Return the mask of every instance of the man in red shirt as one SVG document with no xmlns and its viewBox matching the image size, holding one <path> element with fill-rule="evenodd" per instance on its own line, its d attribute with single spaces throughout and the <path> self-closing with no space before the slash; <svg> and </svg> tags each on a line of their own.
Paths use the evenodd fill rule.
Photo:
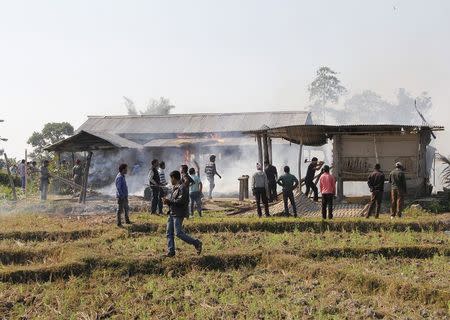
<svg viewBox="0 0 450 320">
<path fill-rule="evenodd" d="M 336 192 L 336 181 L 334 177 L 330 173 L 330 168 L 327 164 L 323 168 L 323 173 L 319 180 L 320 190 L 322 197 L 322 218 L 325 219 L 327 218 L 327 207 L 328 209 L 328 218 L 331 219 L 333 218 L 333 198 Z"/>
</svg>

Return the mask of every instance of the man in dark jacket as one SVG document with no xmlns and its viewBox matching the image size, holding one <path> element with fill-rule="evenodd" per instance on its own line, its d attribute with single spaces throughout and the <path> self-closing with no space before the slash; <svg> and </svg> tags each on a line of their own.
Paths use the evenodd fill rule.
<svg viewBox="0 0 450 320">
<path fill-rule="evenodd" d="M 184 218 L 188 217 L 189 213 L 189 189 L 182 181 L 181 175 L 179 171 L 174 171 L 170 173 L 171 182 L 173 187 L 170 197 L 164 199 L 164 203 L 169 206 L 170 210 L 167 225 L 167 238 L 168 250 L 167 257 L 171 257 L 175 256 L 175 243 L 174 236 L 189 244 L 193 245 L 196 248 L 197 254 L 201 254 L 202 250 L 202 243 L 199 239 L 194 239 L 183 231 L 182 225 Z"/>
<path fill-rule="evenodd" d="M 119 172 L 116 177 L 115 181 L 116 189 L 116 196 L 118 204 L 117 217 L 117 224 L 120 228 L 122 226 L 121 213 L 124 212 L 125 218 L 125 223 L 130 224 L 129 216 L 128 193 L 128 189 L 125 177 L 127 173 L 127 164 L 121 164 L 119 167 Z"/>
<path fill-rule="evenodd" d="M 161 199 L 161 198 L 160 194 L 162 190 L 162 186 L 160 181 L 160 177 L 158 169 L 159 167 L 159 161 L 155 158 L 151 163 L 151 167 L 148 176 L 149 184 L 151 188 L 152 192 L 151 210 L 151 214 L 156 214 L 157 209 L 159 206 L 159 214 L 162 214 L 162 204 L 160 203 Z"/>
<path fill-rule="evenodd" d="M 381 173 L 381 168 L 380 164 L 376 164 L 373 172 L 369 175 L 368 180 L 368 185 L 371 191 L 371 195 L 370 206 L 367 213 L 366 218 L 370 217 L 376 207 L 375 218 L 378 218 L 381 210 L 382 198 L 384 190 L 384 185 L 385 177 L 382 171 Z"/>
<path fill-rule="evenodd" d="M 297 217 L 297 209 L 293 192 L 299 185 L 299 181 L 294 175 L 290 174 L 290 170 L 289 166 L 284 166 L 284 174 L 279 178 L 277 182 L 282 188 L 283 192 L 284 212 L 284 216 L 290 216 L 289 209 L 289 205 L 288 201 L 290 201 L 294 213 L 294 217 Z"/>
<path fill-rule="evenodd" d="M 264 170 L 268 180 L 269 194 L 269 202 L 274 202 L 272 201 L 278 200 L 277 197 L 277 183 L 278 175 L 276 167 L 271 164 L 267 161 L 265 161 L 265 170 Z"/>
<path fill-rule="evenodd" d="M 318 200 L 318 189 L 314 182 L 315 173 L 321 169 L 324 163 L 323 161 L 319 161 L 316 157 L 311 158 L 311 162 L 308 167 L 307 172 L 307 173 L 304 179 L 306 188 L 305 194 L 308 198 L 310 190 L 312 190 L 314 194 L 314 198 L 313 199 L 316 203 Z"/>
<path fill-rule="evenodd" d="M 401 217 L 403 209 L 404 200 L 407 190 L 406 183 L 406 179 L 403 166 L 400 162 L 396 162 L 396 167 L 390 174 L 389 181 L 391 185 L 391 219 L 397 216 Z"/>
</svg>

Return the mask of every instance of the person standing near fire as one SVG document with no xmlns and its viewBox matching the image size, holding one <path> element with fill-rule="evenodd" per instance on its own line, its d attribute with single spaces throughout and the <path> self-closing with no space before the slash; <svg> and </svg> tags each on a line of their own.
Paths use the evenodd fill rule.
<svg viewBox="0 0 450 320">
<path fill-rule="evenodd" d="M 272 202 L 278 200 L 277 191 L 277 185 L 278 173 L 276 167 L 271 164 L 270 162 L 266 161 L 265 162 L 265 170 L 264 170 L 268 180 L 269 194 L 269 202 Z"/>
<path fill-rule="evenodd" d="M 26 183 L 27 167 L 24 159 L 22 159 L 18 166 L 18 170 L 17 170 L 21 180 L 21 186 L 23 191 L 25 192 L 26 187 Z"/>
<path fill-rule="evenodd" d="M 297 217 L 297 209 L 294 195 L 293 191 L 298 187 L 299 183 L 298 179 L 294 175 L 290 174 L 290 167 L 285 165 L 284 170 L 284 174 L 280 176 L 277 182 L 282 188 L 283 192 L 284 212 L 284 216 L 290 216 L 289 209 L 289 205 L 288 201 L 290 202 L 294 213 L 294 217 Z"/>
<path fill-rule="evenodd" d="M 256 200 L 258 217 L 262 217 L 261 201 L 263 203 L 265 210 L 265 216 L 270 217 L 269 211 L 268 198 L 269 190 L 267 177 L 260 163 L 257 163 L 257 171 L 252 177 L 251 184 L 252 190 Z"/>
<path fill-rule="evenodd" d="M 327 208 L 328 210 L 328 219 L 333 219 L 333 199 L 336 193 L 336 180 L 330 173 L 330 168 L 327 164 L 323 168 L 323 173 L 321 176 L 319 181 L 320 191 L 322 195 L 322 218 L 325 219 L 327 218 Z"/>
<path fill-rule="evenodd" d="M 404 200 L 407 190 L 406 179 L 402 163 L 397 162 L 395 166 L 396 167 L 390 174 L 389 181 L 391 185 L 391 219 L 397 217 L 395 216 L 401 217 L 402 215 Z"/>
<path fill-rule="evenodd" d="M 127 183 L 126 182 L 125 175 L 127 174 L 128 168 L 127 164 L 124 163 L 119 166 L 119 172 L 115 178 L 116 192 L 116 197 L 118 202 L 117 219 L 117 226 L 120 227 L 122 226 L 122 222 L 121 215 L 124 211 L 125 219 L 125 224 L 131 224 L 129 217 L 128 191 Z"/>
<path fill-rule="evenodd" d="M 81 160 L 77 158 L 76 163 L 72 170 L 73 182 L 81 186 L 82 184 L 83 166 L 82 168 Z"/>
<path fill-rule="evenodd" d="M 370 205 L 367 213 L 365 218 L 369 218 L 375 209 L 375 218 L 378 218 L 381 211 L 381 207 L 384 189 L 385 176 L 381 170 L 380 164 L 376 164 L 373 172 L 369 175 L 368 180 L 368 185 L 371 192 L 371 196 Z"/>
<path fill-rule="evenodd" d="M 48 187 L 50 183 L 50 178 L 51 176 L 49 172 L 48 165 L 49 167 L 49 162 L 48 160 L 44 160 L 40 169 L 40 188 L 39 186 L 41 200 L 43 201 L 47 200 Z"/>
<path fill-rule="evenodd" d="M 218 173 L 216 169 L 216 165 L 215 160 L 216 162 L 216 157 L 215 155 L 211 155 L 209 164 L 205 166 L 205 172 L 207 179 L 209 183 L 209 199 L 212 199 L 212 193 L 215 187 L 215 176 L 217 175 L 221 180 L 222 176 Z"/>
<path fill-rule="evenodd" d="M 323 161 L 319 161 L 316 157 L 311 158 L 311 162 L 308 167 L 307 172 L 307 173 L 304 179 L 306 188 L 305 194 L 308 198 L 310 190 L 312 190 L 314 194 L 313 200 L 316 202 L 318 201 L 318 189 L 314 182 L 315 173 L 321 169 L 324 163 Z"/>
<path fill-rule="evenodd" d="M 160 196 L 162 188 L 160 177 L 158 170 L 159 166 L 159 162 L 157 159 L 153 159 L 151 163 L 151 167 L 148 176 L 149 184 L 152 192 L 151 209 L 151 214 L 156 214 L 158 208 L 158 204 L 161 200 L 161 196 Z M 162 206 L 163 205 L 159 206 L 159 214 L 162 214 Z"/>
</svg>

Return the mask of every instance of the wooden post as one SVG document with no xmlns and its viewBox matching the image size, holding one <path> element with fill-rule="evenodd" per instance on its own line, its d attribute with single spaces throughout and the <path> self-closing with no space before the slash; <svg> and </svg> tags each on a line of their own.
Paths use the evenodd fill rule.
<svg viewBox="0 0 450 320">
<path fill-rule="evenodd" d="M 340 159 L 341 155 L 341 136 L 336 134 L 333 138 L 333 174 L 336 178 L 337 182 L 337 199 L 338 201 L 342 201 L 344 196 L 343 183 L 343 181 L 341 171 L 341 163 Z"/>
<path fill-rule="evenodd" d="M 13 178 L 11 174 L 9 163 L 6 152 L 5 154 L 4 152 L 4 156 L 6 164 L 7 172 L 9 179 L 13 194 L 13 197 L 14 201 L 17 201 L 17 196 L 14 182 Z"/>
<path fill-rule="evenodd" d="M 267 134 L 264 134 L 263 136 L 263 140 L 264 158 L 262 164 L 264 169 L 264 163 L 267 161 L 269 161 L 269 155 L 268 142 L 268 138 Z"/>
<path fill-rule="evenodd" d="M 273 153 L 272 144 L 272 140 L 270 137 L 268 140 L 269 157 L 269 163 L 272 164 L 273 164 Z"/>
<path fill-rule="evenodd" d="M 89 151 L 86 162 L 85 170 L 84 172 L 82 184 L 82 190 L 80 194 L 79 202 L 84 204 L 86 201 L 87 188 L 88 182 L 88 178 L 91 160 L 93 153 L 92 151 Z"/>
<path fill-rule="evenodd" d="M 25 192 L 24 190 L 25 198 L 27 193 L 28 177 L 28 162 L 27 155 L 28 157 L 27 150 L 26 148 L 25 151 Z"/>
<path fill-rule="evenodd" d="M 303 144 L 304 143 L 300 142 L 299 147 L 298 164 L 298 179 L 300 180 L 302 177 L 301 166 L 302 168 L 302 156 L 303 148 Z"/>
<path fill-rule="evenodd" d="M 257 136 L 258 152 L 258 161 L 262 166 L 263 164 L 263 157 L 262 144 L 262 140 L 261 135 L 258 134 Z"/>
</svg>

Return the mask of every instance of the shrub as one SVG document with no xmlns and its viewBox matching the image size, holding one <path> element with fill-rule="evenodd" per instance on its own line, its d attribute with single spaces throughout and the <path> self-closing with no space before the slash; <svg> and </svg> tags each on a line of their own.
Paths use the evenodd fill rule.
<svg viewBox="0 0 450 320">
<path fill-rule="evenodd" d="M 10 186 L 10 182 L 8 174 L 5 172 L 0 172 L 0 185 L 3 186 Z M 21 181 L 19 177 L 15 176 L 13 176 L 13 178 L 15 186 L 21 186 Z"/>
</svg>

